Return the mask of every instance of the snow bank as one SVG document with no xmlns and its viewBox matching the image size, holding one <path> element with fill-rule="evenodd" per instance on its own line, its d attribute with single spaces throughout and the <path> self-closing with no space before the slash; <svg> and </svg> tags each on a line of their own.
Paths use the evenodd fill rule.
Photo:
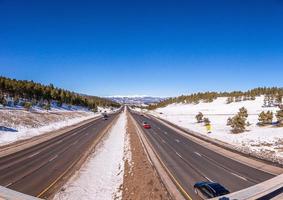
<svg viewBox="0 0 283 200">
<path fill-rule="evenodd" d="M 70 179 L 59 193 L 57 193 L 54 199 L 57 200 L 75 200 L 79 199 L 90 200 L 104 200 L 121 199 L 122 193 L 120 189 L 123 182 L 124 164 L 123 157 L 124 159 L 124 142 L 128 140 L 125 138 L 126 132 L 126 116 L 125 111 L 120 115 L 118 120 L 104 139 L 100 143 L 93 154 L 89 158 L 79 171 Z"/>
<path fill-rule="evenodd" d="M 188 104 L 171 104 L 166 107 L 157 109 L 154 111 L 150 111 L 151 114 L 165 119 L 182 127 L 187 128 L 208 136 L 231 144 L 249 148 L 249 149 L 262 152 L 262 151 L 269 152 L 278 156 L 283 157 L 283 128 L 273 127 L 261 127 L 257 126 L 258 118 L 258 114 L 263 111 L 271 110 L 274 114 L 279 109 L 275 107 L 262 107 L 263 104 L 264 96 L 256 97 L 256 100 L 252 100 L 237 102 L 226 104 L 226 98 L 224 97 L 218 98 L 214 101 L 210 103 Z M 252 124 L 247 129 L 249 131 L 239 134 L 230 133 L 231 127 L 226 125 L 228 117 L 233 117 L 241 107 L 247 108 L 249 116 L 248 121 Z M 196 123 L 195 115 L 199 112 L 203 112 L 204 116 L 210 119 L 212 127 L 212 133 L 208 134 L 203 124 Z M 277 119 L 274 115 L 274 121 Z"/>
<path fill-rule="evenodd" d="M 72 118 L 63 119 L 63 120 L 51 123 L 47 125 L 32 128 L 24 126 L 18 126 L 14 124 L 11 126 L 14 128 L 8 128 L 2 125 L 1 126 L 2 122 L 0 123 L 0 127 L 2 127 L 2 129 L 0 129 L 0 145 L 3 145 L 11 143 L 16 141 L 19 140 L 27 139 L 41 134 L 57 130 L 64 127 L 69 126 L 94 117 L 99 115 L 100 114 L 95 114 L 90 112 L 85 115 L 87 116 L 79 116 Z"/>
</svg>

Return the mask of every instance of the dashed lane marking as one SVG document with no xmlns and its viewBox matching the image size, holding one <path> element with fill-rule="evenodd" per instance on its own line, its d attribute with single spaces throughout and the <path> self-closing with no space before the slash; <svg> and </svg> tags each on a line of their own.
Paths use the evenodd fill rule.
<svg viewBox="0 0 283 200">
<path fill-rule="evenodd" d="M 194 152 L 195 154 L 201 157 L 203 156 L 199 153 L 197 152 L 196 152 Z"/>
<path fill-rule="evenodd" d="M 248 181 L 247 179 L 239 175 L 232 172 L 230 172 L 231 174 L 243 180 Z"/>
</svg>

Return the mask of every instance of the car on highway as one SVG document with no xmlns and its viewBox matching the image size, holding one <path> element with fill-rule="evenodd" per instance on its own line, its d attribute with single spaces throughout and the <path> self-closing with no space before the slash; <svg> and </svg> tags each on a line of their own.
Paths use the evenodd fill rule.
<svg viewBox="0 0 283 200">
<path fill-rule="evenodd" d="M 214 182 L 208 182 L 203 181 L 195 183 L 194 188 L 195 193 L 202 199 L 208 199 L 220 196 L 225 195 L 230 193 L 225 187 L 218 183 Z"/>
<path fill-rule="evenodd" d="M 148 124 L 145 120 L 143 123 L 143 127 L 146 129 L 150 129 L 151 128 L 150 124 Z"/>
<path fill-rule="evenodd" d="M 107 114 L 103 114 L 103 120 L 108 120 L 108 115 Z"/>
</svg>

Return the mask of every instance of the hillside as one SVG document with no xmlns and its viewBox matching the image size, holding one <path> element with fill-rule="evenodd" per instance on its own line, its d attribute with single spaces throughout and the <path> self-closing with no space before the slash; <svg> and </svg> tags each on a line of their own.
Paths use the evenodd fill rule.
<svg viewBox="0 0 283 200">
<path fill-rule="evenodd" d="M 55 87 L 53 84 L 45 85 L 31 81 L 21 80 L 17 80 L 4 77 L 0 76 L 0 104 L 7 106 L 24 106 L 28 108 L 32 106 L 37 106 L 49 109 L 52 102 L 56 103 L 59 108 L 64 104 L 87 107 L 87 108 L 96 110 L 97 106 L 108 107 L 106 106 L 119 107 L 119 104 L 108 99 L 92 96 L 79 94 L 74 92 Z"/>
<path fill-rule="evenodd" d="M 251 151 L 255 151 L 265 156 L 278 157 L 283 158 L 283 127 L 279 127 L 275 124 L 277 120 L 275 113 L 280 110 L 278 106 L 265 106 L 265 97 L 262 95 L 255 98 L 255 100 L 250 100 L 227 103 L 227 97 L 217 97 L 214 101 L 207 103 L 203 101 L 197 104 L 193 103 L 175 103 L 150 111 L 151 114 L 160 117 L 185 128 L 192 130 L 210 137 L 216 139 L 247 149 Z M 247 127 L 245 132 L 236 134 L 231 132 L 232 127 L 227 125 L 227 119 L 234 116 L 238 112 L 241 107 L 245 107 L 248 112 L 248 116 L 247 121 L 251 124 Z M 274 113 L 273 118 L 273 125 L 271 124 L 264 126 L 258 126 L 258 115 L 263 111 L 271 111 Z M 203 123 L 197 123 L 196 116 L 200 112 L 202 112 L 204 116 L 210 119 L 212 129 L 211 133 L 207 133 L 207 130 Z"/>
</svg>

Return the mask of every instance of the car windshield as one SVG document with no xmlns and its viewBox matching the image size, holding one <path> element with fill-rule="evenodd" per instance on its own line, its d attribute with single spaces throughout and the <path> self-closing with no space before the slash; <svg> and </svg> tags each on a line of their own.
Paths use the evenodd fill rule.
<svg viewBox="0 0 283 200">
<path fill-rule="evenodd" d="M 219 184 L 215 183 L 211 183 L 210 185 L 209 183 L 209 186 L 213 191 L 215 195 L 215 197 L 218 196 L 224 195 L 229 193 L 229 191 L 227 191 L 224 187 Z"/>
</svg>

